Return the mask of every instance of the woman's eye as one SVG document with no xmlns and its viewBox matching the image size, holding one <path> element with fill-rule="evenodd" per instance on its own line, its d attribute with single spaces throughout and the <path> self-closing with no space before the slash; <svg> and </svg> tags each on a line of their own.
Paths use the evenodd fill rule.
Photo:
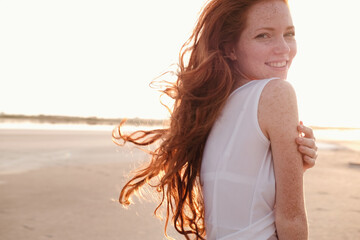
<svg viewBox="0 0 360 240">
<path fill-rule="evenodd" d="M 259 39 L 265 39 L 270 38 L 270 35 L 266 33 L 264 33 L 257 35 L 256 38 Z"/>
<path fill-rule="evenodd" d="M 287 33 L 284 35 L 287 37 L 295 37 L 295 32 L 292 31 Z"/>
</svg>

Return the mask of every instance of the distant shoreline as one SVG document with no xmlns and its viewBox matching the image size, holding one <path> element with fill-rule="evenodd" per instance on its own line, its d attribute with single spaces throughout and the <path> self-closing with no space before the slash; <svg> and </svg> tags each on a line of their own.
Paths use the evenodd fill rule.
<svg viewBox="0 0 360 240">
<path fill-rule="evenodd" d="M 36 115 L 12 114 L 0 113 L 0 123 L 22 123 L 27 122 L 39 124 L 45 123 L 50 124 L 75 124 L 98 125 L 118 125 L 122 120 L 126 119 L 126 125 L 145 126 L 154 126 L 167 125 L 169 121 L 168 119 L 154 119 L 132 118 L 110 118 L 88 117 L 69 116 L 53 115 L 42 115 L 44 114 Z M 360 128 L 348 127 L 331 127 L 313 126 L 309 126 L 314 130 L 360 130 Z"/>
<path fill-rule="evenodd" d="M 158 125 L 162 125 L 167 121 L 164 119 L 152 119 L 130 118 L 129 119 L 123 118 L 109 118 L 87 117 L 66 116 L 54 115 L 30 115 L 14 114 L 10 114 L 0 113 L 0 123 L 19 123 L 28 122 L 42 124 L 40 123 L 61 124 L 76 124 L 99 125 L 118 125 L 122 120 L 126 119 L 126 124 L 133 125 L 140 125 L 151 126 Z"/>
</svg>

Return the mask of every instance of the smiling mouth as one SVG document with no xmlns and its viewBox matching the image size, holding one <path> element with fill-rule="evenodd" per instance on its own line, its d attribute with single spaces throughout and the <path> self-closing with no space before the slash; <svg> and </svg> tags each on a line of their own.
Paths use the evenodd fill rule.
<svg viewBox="0 0 360 240">
<path fill-rule="evenodd" d="M 282 68 L 287 66 L 287 61 L 281 61 L 279 62 L 270 62 L 264 63 L 267 65 L 271 67 L 278 68 Z"/>
</svg>

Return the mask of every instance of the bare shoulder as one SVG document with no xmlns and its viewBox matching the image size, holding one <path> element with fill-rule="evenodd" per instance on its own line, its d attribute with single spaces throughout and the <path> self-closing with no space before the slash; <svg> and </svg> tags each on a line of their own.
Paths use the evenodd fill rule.
<svg viewBox="0 0 360 240">
<path fill-rule="evenodd" d="M 266 137 L 267 136 L 270 140 L 270 135 L 272 131 L 276 130 L 278 132 L 279 128 L 291 128 L 295 126 L 295 130 L 298 123 L 298 113 L 296 96 L 295 91 L 293 87 L 289 82 L 282 80 L 277 80 L 277 79 L 269 82 L 264 88 L 260 98 L 258 112 L 258 118 L 260 127 Z"/>
<path fill-rule="evenodd" d="M 287 81 L 277 79 L 269 81 L 269 82 L 265 87 L 262 93 L 261 98 L 266 101 L 264 102 L 270 102 L 268 101 L 275 103 L 282 99 L 288 99 L 290 100 L 294 98 L 296 99 L 295 91 L 292 85 Z"/>
</svg>

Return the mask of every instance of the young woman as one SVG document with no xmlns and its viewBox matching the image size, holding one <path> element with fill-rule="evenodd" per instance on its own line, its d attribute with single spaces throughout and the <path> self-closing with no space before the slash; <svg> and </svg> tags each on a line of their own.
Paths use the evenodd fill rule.
<svg viewBox="0 0 360 240">
<path fill-rule="evenodd" d="M 298 124 L 297 106 L 295 93 L 290 84 L 286 82 L 287 72 L 296 53 L 295 31 L 286 0 L 212 0 L 204 8 L 192 35 L 184 46 L 180 59 L 177 82 L 172 86 L 166 88 L 163 92 L 176 100 L 171 115 L 169 128 L 149 131 L 141 131 L 128 135 L 123 135 L 118 127 L 118 136 L 114 133 L 115 140 L 120 139 L 140 145 L 149 145 L 159 140 L 159 147 L 151 152 L 152 160 L 146 168 L 139 170 L 136 174 L 124 187 L 120 195 L 120 202 L 128 206 L 131 195 L 149 181 L 162 195 L 161 205 L 165 202 L 167 212 L 166 225 L 171 215 L 176 230 L 188 239 L 193 236 L 197 239 L 307 239 L 307 224 L 303 193 L 303 171 L 314 165 L 317 149 L 311 129 Z M 185 63 L 183 56 L 190 53 L 189 61 Z M 305 134 L 305 138 L 299 136 L 299 131 Z"/>
</svg>

